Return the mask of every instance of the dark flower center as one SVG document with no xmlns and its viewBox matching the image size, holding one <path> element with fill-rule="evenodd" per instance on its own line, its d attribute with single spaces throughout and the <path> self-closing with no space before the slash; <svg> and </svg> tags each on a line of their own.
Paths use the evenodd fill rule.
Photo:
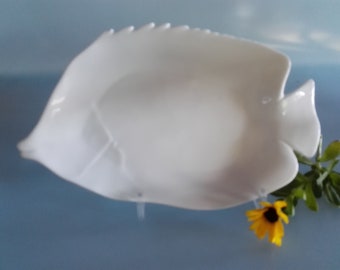
<svg viewBox="0 0 340 270">
<path fill-rule="evenodd" d="M 275 208 L 273 207 L 269 207 L 267 211 L 264 213 L 264 217 L 271 223 L 274 223 L 278 221 L 279 217 L 277 213 Z"/>
</svg>

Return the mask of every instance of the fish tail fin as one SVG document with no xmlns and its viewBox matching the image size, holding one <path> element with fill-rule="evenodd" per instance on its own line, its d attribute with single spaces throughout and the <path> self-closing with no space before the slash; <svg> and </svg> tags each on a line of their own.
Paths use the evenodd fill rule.
<svg viewBox="0 0 340 270">
<path fill-rule="evenodd" d="M 297 90 L 280 101 L 280 136 L 281 140 L 289 145 L 298 152 L 308 157 L 312 157 L 315 153 L 317 149 L 320 137 L 321 130 L 319 120 L 316 112 L 314 100 L 315 96 L 315 83 L 313 80 L 309 80 L 299 88 Z"/>
</svg>

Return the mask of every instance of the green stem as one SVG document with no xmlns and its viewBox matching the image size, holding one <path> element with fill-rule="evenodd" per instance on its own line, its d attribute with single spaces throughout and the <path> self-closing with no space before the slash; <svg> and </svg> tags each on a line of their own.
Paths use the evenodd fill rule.
<svg viewBox="0 0 340 270">
<path fill-rule="evenodd" d="M 322 135 L 320 135 L 319 144 L 318 146 L 316 155 L 315 160 L 316 161 L 315 164 L 316 168 L 320 171 L 321 171 L 322 167 L 320 162 L 319 161 L 322 155 L 322 145 L 323 139 Z"/>
</svg>

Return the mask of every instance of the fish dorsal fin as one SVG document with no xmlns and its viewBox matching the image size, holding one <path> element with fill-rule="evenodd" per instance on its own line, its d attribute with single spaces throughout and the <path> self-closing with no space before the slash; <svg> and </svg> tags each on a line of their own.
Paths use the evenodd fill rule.
<svg viewBox="0 0 340 270">
<path fill-rule="evenodd" d="M 137 29 L 131 26 L 117 32 L 113 30 L 105 32 L 83 52 L 76 57 L 67 69 L 64 77 L 55 92 L 56 96 L 63 96 L 71 91 L 82 91 L 83 100 L 93 100 L 94 91 L 87 91 L 87 89 L 108 89 L 116 81 L 128 74 L 148 70 L 156 71 L 160 69 L 173 70 L 180 72 L 188 71 L 199 76 L 203 74 L 214 74 L 218 77 L 232 78 L 233 83 L 242 84 L 242 87 L 251 99 L 264 96 L 277 100 L 283 96 L 283 89 L 290 67 L 289 59 L 284 55 L 261 44 L 243 39 L 216 33 L 209 30 L 192 29 L 187 26 L 172 27 L 168 23 L 156 27 L 153 22 Z"/>
</svg>

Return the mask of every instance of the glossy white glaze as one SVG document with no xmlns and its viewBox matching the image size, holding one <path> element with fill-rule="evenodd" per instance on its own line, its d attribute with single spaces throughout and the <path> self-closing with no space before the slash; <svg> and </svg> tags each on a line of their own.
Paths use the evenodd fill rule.
<svg viewBox="0 0 340 270">
<path fill-rule="evenodd" d="M 152 202 L 194 209 L 213 209 L 229 207 L 251 200 L 275 190 L 291 181 L 297 172 L 297 162 L 293 148 L 310 157 L 316 151 L 320 128 L 314 105 L 314 83 L 309 81 L 296 92 L 284 98 L 283 91 L 290 66 L 289 59 L 282 54 L 256 43 L 197 29 L 192 30 L 185 26 L 173 28 L 168 24 L 157 27 L 152 23 L 135 31 L 129 27 L 117 33 L 110 31 L 105 33 L 71 63 L 54 91 L 38 124 L 29 137 L 18 145 L 23 156 L 39 161 L 63 178 L 109 198 L 143 202 Z"/>
</svg>

